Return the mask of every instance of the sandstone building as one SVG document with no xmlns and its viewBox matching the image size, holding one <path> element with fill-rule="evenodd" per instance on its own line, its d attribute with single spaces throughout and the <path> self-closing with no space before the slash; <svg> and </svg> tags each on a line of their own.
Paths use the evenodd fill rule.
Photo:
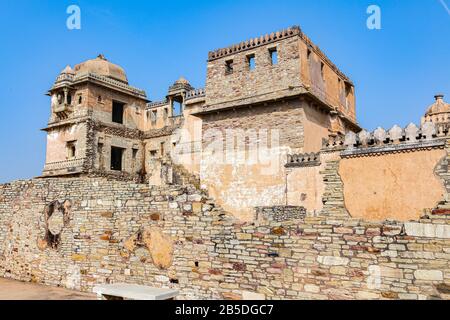
<svg viewBox="0 0 450 320">
<path fill-rule="evenodd" d="M 0 185 L 0 276 L 84 290 L 104 282 L 129 282 L 180 289 L 180 299 L 356 299 L 448 299 L 450 290 L 450 189 L 449 150 L 450 105 L 438 94 L 418 126 L 412 123 L 406 127 L 378 128 L 373 132 L 364 131 L 357 123 L 354 85 L 297 26 L 209 52 L 205 88 L 194 88 L 182 77 L 169 86 L 164 101 L 150 101 L 145 92 L 131 85 L 124 70 L 101 55 L 63 70 L 47 94 L 51 97 L 51 113 L 47 128 L 47 150 L 45 167 L 40 178 Z"/>
<path fill-rule="evenodd" d="M 138 181 L 148 181 L 155 185 L 174 182 L 171 154 L 177 147 L 176 162 L 197 178 L 224 207 L 246 219 L 251 219 L 254 205 L 286 204 L 288 196 L 285 191 L 286 170 L 281 164 L 273 174 L 263 175 L 260 163 L 243 165 L 219 161 L 210 155 L 209 140 L 221 134 L 225 145 L 229 128 L 248 136 L 253 129 L 256 135 L 262 135 L 261 130 L 268 130 L 279 133 L 278 151 L 281 162 L 285 162 L 287 153 L 318 152 L 322 146 L 322 139 L 360 130 L 356 122 L 354 88 L 352 82 L 296 26 L 209 53 L 205 89 L 193 89 L 187 80 L 180 78 L 168 90 L 166 100 L 157 102 L 149 102 L 144 91 L 130 86 L 124 70 L 101 56 L 77 65 L 73 69 L 69 66 L 64 69 L 49 92 L 52 102 L 52 112 L 48 126 L 47 158 L 43 176 L 108 176 Z M 220 130 L 213 136 L 204 136 L 214 130 Z M 255 194 L 267 193 L 258 200 Z M 237 184 L 241 191 L 235 192 Z M 259 174 L 262 179 L 254 179 Z"/>
</svg>

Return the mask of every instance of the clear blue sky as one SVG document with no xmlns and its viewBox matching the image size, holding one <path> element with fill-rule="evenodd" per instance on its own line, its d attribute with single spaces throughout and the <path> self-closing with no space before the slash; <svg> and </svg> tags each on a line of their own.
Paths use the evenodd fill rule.
<svg viewBox="0 0 450 320">
<path fill-rule="evenodd" d="M 432 104 L 434 93 L 443 92 L 450 102 L 450 15 L 439 0 L 278 0 L 240 1 L 236 0 L 212 1 L 61 1 L 1 0 L 0 5 L 0 124 L 0 182 L 40 175 L 45 159 L 45 133 L 38 131 L 47 124 L 50 107 L 50 100 L 45 94 L 60 71 L 68 64 L 73 65 L 102 53 L 110 60 L 124 67 L 131 84 L 146 90 L 150 100 L 157 100 L 165 96 L 168 86 L 182 74 L 196 87 L 204 87 L 208 51 L 293 25 L 300 25 L 309 36 L 356 85 L 358 122 L 365 128 L 372 130 L 378 126 L 389 127 L 394 124 L 405 125 L 412 121 L 418 123 L 427 105 Z M 371 4 L 378 4 L 382 11 L 382 30 L 372 32 L 366 28 L 366 8 Z M 82 15 L 82 29 L 69 31 L 66 27 L 66 8 L 71 4 L 80 5 Z"/>
</svg>

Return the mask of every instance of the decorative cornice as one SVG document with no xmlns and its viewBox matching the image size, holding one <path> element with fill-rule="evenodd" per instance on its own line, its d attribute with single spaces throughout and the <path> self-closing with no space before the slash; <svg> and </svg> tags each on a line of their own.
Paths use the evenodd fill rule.
<svg viewBox="0 0 450 320">
<path fill-rule="evenodd" d="M 448 131 L 443 131 L 433 123 L 426 122 L 420 128 L 411 123 L 407 127 L 403 129 L 397 125 L 393 126 L 389 131 L 379 128 L 372 132 L 368 132 L 363 130 L 357 134 L 350 132 L 343 136 L 332 137 L 324 143 L 323 150 L 342 150 L 341 156 L 346 158 L 366 156 L 376 156 L 389 153 L 398 153 L 409 152 L 439 148 L 444 148 Z"/>
<path fill-rule="evenodd" d="M 369 156 L 380 156 L 386 154 L 407 153 L 421 151 L 425 150 L 440 149 L 444 149 L 445 145 L 445 140 L 441 140 L 429 141 L 425 141 L 417 143 L 408 144 L 404 144 L 385 146 L 381 146 L 363 149 L 348 150 L 344 150 L 340 155 L 344 158 L 355 158 Z"/>
<path fill-rule="evenodd" d="M 104 76 L 93 73 L 83 73 L 74 75 L 65 73 L 58 76 L 53 86 L 50 91 L 69 85 L 80 83 L 86 81 L 91 81 L 98 82 L 102 84 L 122 91 L 132 95 L 146 100 L 146 92 L 140 89 L 129 85 L 123 82 Z"/>
<path fill-rule="evenodd" d="M 288 155 L 287 164 L 284 166 L 288 168 L 291 167 L 305 167 L 318 166 L 321 164 L 320 159 L 320 153 L 309 153 L 311 154 L 306 153 L 308 154 L 298 154 Z"/>
</svg>

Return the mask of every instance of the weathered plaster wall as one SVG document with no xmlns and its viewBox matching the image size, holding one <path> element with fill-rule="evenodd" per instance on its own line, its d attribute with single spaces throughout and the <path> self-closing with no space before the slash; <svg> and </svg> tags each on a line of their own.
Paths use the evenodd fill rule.
<svg viewBox="0 0 450 320">
<path fill-rule="evenodd" d="M 68 159 L 67 142 L 76 141 L 76 158 L 81 159 L 85 157 L 86 153 L 86 144 L 87 129 L 86 124 L 82 123 L 78 124 L 56 128 L 48 132 L 47 139 L 46 159 L 46 163 L 51 163 L 63 161 L 69 160 Z"/>
<path fill-rule="evenodd" d="M 303 133 L 304 103 L 297 99 L 244 109 L 238 112 L 232 111 L 224 111 L 218 114 L 203 115 L 203 145 L 202 160 L 200 170 L 201 183 L 206 186 L 211 196 L 228 211 L 234 214 L 239 218 L 247 221 L 252 219 L 255 206 L 278 205 L 286 203 L 286 175 L 284 166 L 288 152 L 292 150 L 302 150 L 305 138 Z"/>
<path fill-rule="evenodd" d="M 381 221 L 387 219 L 393 219 L 403 221 L 418 219 L 424 213 L 424 209 L 434 209 L 439 202 L 443 200 L 446 192 L 442 181 L 435 172 L 440 162 L 447 154 L 445 150 L 426 150 L 419 151 L 360 157 L 356 158 L 342 159 L 340 165 L 339 174 L 343 181 L 344 189 L 345 205 L 351 216 L 372 220 Z"/>
<path fill-rule="evenodd" d="M 250 223 L 238 222 L 194 189 L 184 186 L 175 186 L 168 188 L 154 188 L 125 182 L 86 178 L 82 179 L 40 179 L 0 185 L 0 276 L 89 291 L 95 284 L 125 282 L 180 289 L 180 298 L 205 299 L 246 299 L 250 298 L 285 299 L 408 299 L 449 298 L 448 291 L 450 283 L 450 221 L 448 213 L 443 212 L 415 222 L 405 223 L 396 222 L 378 223 L 340 217 L 331 213 L 324 213 L 317 217 L 296 215 L 286 220 L 263 219 Z M 47 244 L 45 236 L 48 229 L 58 233 L 59 243 L 53 248 Z M 57 199 L 61 203 L 45 223 L 46 208 Z M 270 208 L 264 208 L 265 216 L 270 215 Z M 60 220 L 51 217 L 60 214 Z M 274 208 L 274 215 L 280 208 Z"/>
<path fill-rule="evenodd" d="M 93 84 L 89 84 L 88 88 L 87 105 L 92 109 L 94 119 L 100 121 L 107 123 L 112 123 L 112 112 L 113 100 L 118 102 L 125 103 L 123 121 L 122 126 L 129 128 L 144 130 L 146 125 L 146 111 L 145 113 L 146 104 L 145 100 L 128 95 Z"/>
<path fill-rule="evenodd" d="M 322 197 L 324 192 L 325 186 L 323 181 L 323 177 L 320 173 L 323 169 L 323 165 L 319 166 L 314 166 L 298 168 L 292 168 L 287 170 L 287 187 L 288 191 L 287 196 L 287 205 L 301 206 L 306 208 L 308 212 L 317 213 L 321 211 L 323 207 Z"/>
<path fill-rule="evenodd" d="M 329 114 L 314 108 L 308 103 L 304 101 L 304 114 L 302 124 L 305 137 L 304 142 L 304 146 L 302 152 L 306 153 L 319 151 L 322 147 L 323 139 L 328 138 L 329 134 L 329 129 L 331 129 L 330 117 Z"/>
</svg>

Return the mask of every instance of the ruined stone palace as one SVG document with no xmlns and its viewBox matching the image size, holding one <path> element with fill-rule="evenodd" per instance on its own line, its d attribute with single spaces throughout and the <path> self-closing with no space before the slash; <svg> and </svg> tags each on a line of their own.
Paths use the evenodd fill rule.
<svg viewBox="0 0 450 320">
<path fill-rule="evenodd" d="M 169 87 L 163 101 L 151 101 L 144 90 L 132 86 L 123 68 L 101 56 L 62 70 L 49 90 L 51 110 L 48 124 L 46 162 L 41 177 L 0 185 L 0 276 L 89 291 L 95 284 L 122 282 L 177 288 L 182 299 L 448 299 L 450 291 L 450 213 L 449 194 L 450 106 L 439 93 L 418 124 L 366 132 L 356 121 L 355 85 L 297 26 L 209 52 L 205 88 L 194 88 L 182 76 Z"/>
</svg>

